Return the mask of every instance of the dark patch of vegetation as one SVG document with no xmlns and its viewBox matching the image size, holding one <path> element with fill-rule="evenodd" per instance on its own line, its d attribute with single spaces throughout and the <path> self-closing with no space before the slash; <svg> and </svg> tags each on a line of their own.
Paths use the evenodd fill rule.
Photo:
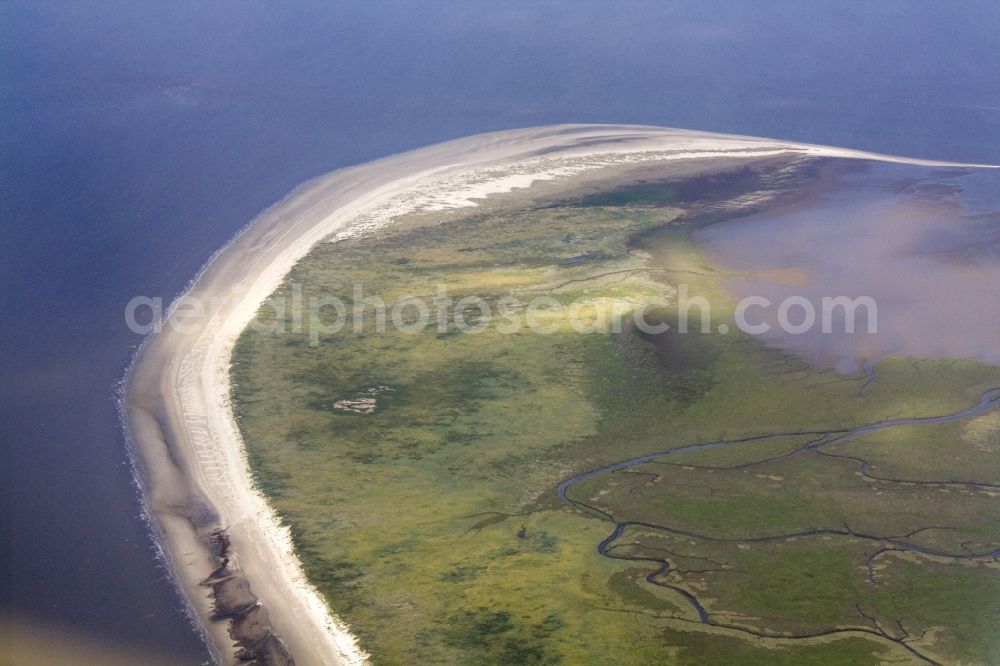
<svg viewBox="0 0 1000 666">
<path fill-rule="evenodd" d="M 514 664 L 533 665 L 554 664 L 560 660 L 546 652 L 545 643 L 547 636 L 563 625 L 558 617 L 550 616 L 537 623 L 525 625 L 516 621 L 508 611 L 498 611 L 480 607 L 476 611 L 464 610 L 452 617 L 444 634 L 448 643 L 461 648 L 468 657 L 469 664 Z"/>
<path fill-rule="evenodd" d="M 447 582 L 459 582 L 468 581 L 474 579 L 484 568 L 483 566 L 475 565 L 460 566 L 450 570 L 441 574 L 440 579 Z"/>
</svg>

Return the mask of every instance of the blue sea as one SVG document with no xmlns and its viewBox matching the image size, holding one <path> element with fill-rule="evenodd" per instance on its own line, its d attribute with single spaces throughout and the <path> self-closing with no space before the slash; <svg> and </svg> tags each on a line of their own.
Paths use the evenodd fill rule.
<svg viewBox="0 0 1000 666">
<path fill-rule="evenodd" d="M 4 0 L 0 5 L 0 397 L 0 612 L 164 657 L 174 663 L 200 663 L 208 656 L 156 558 L 140 513 L 115 408 L 115 388 L 140 340 L 124 327 L 124 305 L 136 294 L 168 298 L 180 291 L 210 255 L 253 216 L 303 181 L 336 168 L 455 137 L 505 128 L 567 122 L 641 123 L 756 135 L 946 160 L 1000 163 L 1000 4 L 987 0 L 947 4 L 932 2 L 479 2 L 197 2 Z"/>
</svg>

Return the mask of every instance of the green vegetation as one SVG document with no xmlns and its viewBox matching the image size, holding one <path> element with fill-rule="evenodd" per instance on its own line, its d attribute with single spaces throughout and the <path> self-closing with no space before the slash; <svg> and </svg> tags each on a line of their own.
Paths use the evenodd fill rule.
<svg viewBox="0 0 1000 666">
<path fill-rule="evenodd" d="M 574 496 L 623 520 L 657 523 L 668 514 L 670 526 L 718 538 L 749 538 L 821 529 L 846 531 L 869 535 L 903 535 L 929 525 L 928 515 L 934 515 L 937 525 L 948 525 L 938 536 L 960 553 L 959 544 L 976 542 L 980 527 L 1000 524 L 1000 506 L 992 489 L 956 488 L 947 493 L 948 501 L 942 502 L 942 487 L 871 482 L 855 472 L 859 466 L 852 461 L 806 453 L 783 460 L 733 468 L 700 468 L 669 463 L 669 456 L 656 463 L 633 467 L 600 480 L 601 495 L 582 497 L 574 491 Z M 914 542 L 926 543 L 918 536 Z M 980 543 L 980 550 L 990 544 Z"/>
<path fill-rule="evenodd" d="M 294 269 L 276 296 L 336 296 L 351 304 L 356 283 L 388 304 L 410 294 L 431 301 L 441 285 L 454 300 L 477 294 L 496 310 L 505 296 L 579 302 L 600 331 L 576 333 L 565 309 L 538 316 L 559 330 L 544 336 L 522 325 L 509 335 L 491 328 L 464 336 L 444 308 L 431 312 L 432 325 L 419 332 L 376 331 L 372 305 L 361 332 L 322 333 L 307 318 L 299 331 L 244 333 L 233 356 L 234 402 L 258 481 L 290 527 L 307 573 L 380 664 L 409 662 L 490 664 L 667 663 L 869 664 L 919 660 L 901 642 L 938 661 L 996 662 L 997 568 L 987 559 L 947 558 L 997 548 L 997 489 L 881 483 L 858 475 L 858 461 L 826 455 L 862 456 L 884 477 L 999 483 L 993 416 L 937 426 L 900 427 L 797 453 L 832 432 L 882 420 L 952 413 L 972 405 L 989 385 L 1000 385 L 1000 370 L 964 362 L 886 360 L 864 393 L 865 375 L 841 377 L 768 349 L 741 333 L 648 336 L 627 322 L 618 333 L 600 325 L 644 300 L 669 295 L 680 281 L 712 303 L 712 328 L 731 318 L 732 304 L 689 239 L 693 229 L 723 215 L 704 192 L 724 198 L 770 191 L 779 162 L 670 184 L 645 182 L 540 207 L 513 200 L 471 213 L 432 216 L 383 230 L 370 237 L 319 245 Z M 626 528 L 602 557 L 596 549 L 615 527 L 599 512 L 559 501 L 558 483 L 591 469 L 692 444 L 724 440 L 732 444 L 662 455 L 652 461 L 589 478 L 570 487 L 569 497 L 621 520 L 650 523 Z M 375 397 L 371 414 L 336 406 L 369 394 Z M 649 318 L 677 324 L 675 298 Z M 683 592 L 695 595 L 711 620 L 703 624 Z M 892 551 L 902 542 L 944 555 Z M 935 525 L 899 542 L 885 539 Z M 263 307 L 260 321 L 274 324 L 274 312 Z M 762 541 L 801 530 L 819 533 Z M 647 581 L 664 561 L 670 568 Z"/>
<path fill-rule="evenodd" d="M 966 421 L 933 425 L 901 427 L 883 431 L 833 445 L 825 450 L 832 454 L 855 456 L 869 462 L 868 474 L 877 477 L 903 478 L 912 480 L 959 479 L 988 484 L 997 481 L 997 457 L 1000 453 L 1000 411 L 992 412 Z"/>
</svg>

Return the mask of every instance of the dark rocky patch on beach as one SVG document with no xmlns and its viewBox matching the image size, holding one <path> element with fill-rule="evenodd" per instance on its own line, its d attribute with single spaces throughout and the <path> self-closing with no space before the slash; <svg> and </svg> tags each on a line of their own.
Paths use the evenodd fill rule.
<svg viewBox="0 0 1000 666">
<path fill-rule="evenodd" d="M 230 540 L 225 530 L 217 529 L 209 536 L 209 544 L 212 551 L 219 560 L 219 565 L 201 584 L 211 589 L 214 602 L 214 613 L 212 619 L 218 621 L 230 621 L 229 633 L 236 648 L 235 656 L 240 663 L 258 666 L 292 666 L 294 662 L 284 642 L 276 635 L 266 610 L 253 592 L 247 579 L 230 560 Z"/>
</svg>

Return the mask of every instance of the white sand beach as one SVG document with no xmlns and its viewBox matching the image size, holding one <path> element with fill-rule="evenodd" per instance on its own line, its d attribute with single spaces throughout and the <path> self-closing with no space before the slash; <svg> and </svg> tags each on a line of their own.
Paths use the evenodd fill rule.
<svg viewBox="0 0 1000 666">
<path fill-rule="evenodd" d="M 185 333 L 168 326 L 150 336 L 136 359 L 125 393 L 125 408 L 149 511 L 161 534 L 170 566 L 209 637 L 219 662 L 232 662 L 234 653 L 227 620 L 214 620 L 209 588 L 199 584 L 219 566 L 207 537 L 218 528 L 226 529 L 231 541 L 231 567 L 243 573 L 270 618 L 275 631 L 299 665 L 363 663 L 366 659 L 347 627 L 336 617 L 337 599 L 323 600 L 305 578 L 282 522 L 253 483 L 238 428 L 229 404 L 231 355 L 235 341 L 293 265 L 317 243 L 386 224 L 402 213 L 473 205 L 487 195 L 612 165 L 677 159 L 752 158 L 785 153 L 889 161 L 932 166 L 958 166 L 946 163 L 889 157 L 855 151 L 763 139 L 651 127 L 608 125 L 560 125 L 480 135 L 444 143 L 328 174 L 306 184 L 261 215 L 212 258 L 181 296 L 215 306 Z"/>
</svg>

